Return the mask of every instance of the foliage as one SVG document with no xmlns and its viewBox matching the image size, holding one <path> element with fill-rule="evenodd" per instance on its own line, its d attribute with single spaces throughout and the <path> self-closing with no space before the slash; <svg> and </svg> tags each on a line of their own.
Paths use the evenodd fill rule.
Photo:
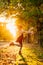
<svg viewBox="0 0 43 65">
<path fill-rule="evenodd" d="M 15 10 L 18 10 L 16 11 L 20 12 L 20 17 L 22 13 L 22 17 L 26 18 L 24 19 L 28 19 L 28 18 L 35 15 L 36 16 L 41 14 L 41 12 L 40 7 L 38 10 L 38 6 L 39 8 L 40 6 L 43 2 L 43 0 L 0 0 L 0 7 L 8 8 L 6 7 L 11 6 L 13 6 Z M 40 4 L 40 5 L 39 6 L 39 4 Z"/>
<path fill-rule="evenodd" d="M 0 8 L 9 9 L 11 8 L 18 12 L 19 13 L 18 16 L 24 19 L 25 19 L 26 23 L 28 20 L 28 24 L 30 22 L 29 19 L 31 18 L 32 19 L 33 17 L 33 21 L 34 21 L 35 18 L 35 21 L 36 22 L 31 22 L 32 27 L 33 26 L 37 26 L 37 27 L 39 30 L 38 25 L 41 29 L 41 26 L 39 26 L 40 22 L 43 22 L 43 0 L 0 0 Z M 38 35 L 39 33 L 41 31 L 38 31 Z M 0 11 L 2 12 L 1 9 Z M 2 10 L 3 10 L 4 9 L 2 9 Z M 41 37 L 40 36 L 40 38 L 41 38 Z"/>
</svg>

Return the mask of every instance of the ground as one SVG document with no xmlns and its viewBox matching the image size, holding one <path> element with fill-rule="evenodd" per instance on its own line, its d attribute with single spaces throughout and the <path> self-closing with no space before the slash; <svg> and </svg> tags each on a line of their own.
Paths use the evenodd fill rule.
<svg viewBox="0 0 43 65">
<path fill-rule="evenodd" d="M 24 43 L 23 46 L 22 50 L 22 54 L 20 55 L 18 54 L 20 47 L 15 46 L 11 46 L 3 48 L 0 48 L 0 65 L 43 65 L 43 52 L 41 47 L 36 44 L 36 45 L 28 43 Z"/>
</svg>

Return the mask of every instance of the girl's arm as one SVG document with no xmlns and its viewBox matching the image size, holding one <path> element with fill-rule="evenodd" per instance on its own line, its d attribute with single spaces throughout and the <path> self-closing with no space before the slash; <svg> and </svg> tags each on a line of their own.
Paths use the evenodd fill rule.
<svg viewBox="0 0 43 65">
<path fill-rule="evenodd" d="M 28 33 L 33 33 L 33 29 L 35 28 L 31 27 L 28 31 L 24 31 L 23 29 L 23 32 Z"/>
</svg>

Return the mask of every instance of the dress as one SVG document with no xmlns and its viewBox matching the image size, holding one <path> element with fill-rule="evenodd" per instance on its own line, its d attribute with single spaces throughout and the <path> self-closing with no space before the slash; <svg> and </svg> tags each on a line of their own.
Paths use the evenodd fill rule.
<svg viewBox="0 0 43 65">
<path fill-rule="evenodd" d="M 22 46 L 23 34 L 23 33 L 17 38 L 16 42 L 20 42 L 18 43 Z"/>
</svg>

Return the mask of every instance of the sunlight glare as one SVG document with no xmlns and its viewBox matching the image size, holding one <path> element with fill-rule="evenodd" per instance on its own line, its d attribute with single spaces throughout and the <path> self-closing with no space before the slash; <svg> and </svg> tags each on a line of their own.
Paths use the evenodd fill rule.
<svg viewBox="0 0 43 65">
<path fill-rule="evenodd" d="M 0 22 L 5 22 L 6 18 L 7 17 L 0 17 Z"/>
<path fill-rule="evenodd" d="M 0 16 L 0 22 L 2 22 L 2 27 L 4 22 L 5 24 L 6 22 L 6 28 L 12 35 L 12 36 L 16 37 L 17 31 L 17 27 L 15 23 L 16 22 L 16 18 L 12 18 L 13 15 L 9 16 L 11 17 L 6 18 L 6 16 L 2 13 Z"/>
<path fill-rule="evenodd" d="M 6 26 L 6 27 L 15 38 L 16 36 L 17 28 L 15 24 L 14 26 L 14 23 L 8 23 Z"/>
</svg>

